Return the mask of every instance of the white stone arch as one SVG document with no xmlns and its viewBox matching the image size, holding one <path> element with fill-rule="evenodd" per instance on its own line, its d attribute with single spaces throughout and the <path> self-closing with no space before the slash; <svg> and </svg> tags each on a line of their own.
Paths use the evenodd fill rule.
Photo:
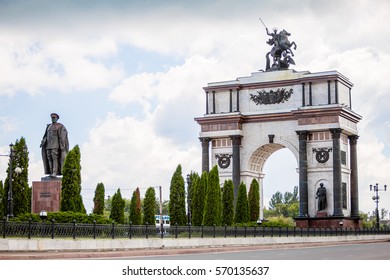
<svg viewBox="0 0 390 280">
<path fill-rule="evenodd" d="M 273 143 L 269 143 L 269 138 L 262 137 L 258 142 L 254 143 L 246 149 L 246 152 L 243 152 L 243 156 L 242 163 L 243 168 L 242 171 L 252 172 L 260 174 L 267 159 L 275 152 L 281 149 L 286 148 L 292 152 L 298 164 L 299 154 L 298 147 L 289 141 L 286 140 L 281 137 L 275 137 Z M 257 164 L 259 168 L 254 168 Z"/>
<path fill-rule="evenodd" d="M 243 156 L 242 163 L 241 161 L 243 167 L 242 172 L 242 179 L 248 186 L 254 178 L 258 181 L 260 188 L 260 220 L 263 220 L 264 198 L 264 191 L 263 180 L 265 175 L 263 172 L 263 168 L 265 164 L 269 157 L 277 151 L 285 148 L 289 150 L 294 155 L 298 168 L 298 148 L 294 144 L 287 140 L 282 137 L 274 137 L 271 144 L 268 137 L 262 137 L 256 142 L 251 145 L 244 151 L 242 151 Z"/>
</svg>

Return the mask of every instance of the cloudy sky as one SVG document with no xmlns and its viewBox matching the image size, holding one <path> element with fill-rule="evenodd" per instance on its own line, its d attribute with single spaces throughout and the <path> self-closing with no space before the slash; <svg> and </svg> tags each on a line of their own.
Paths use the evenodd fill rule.
<svg viewBox="0 0 390 280">
<path fill-rule="evenodd" d="M 288 30 L 299 48 L 295 51 L 295 70 L 315 72 L 336 70 L 349 78 L 353 84 L 353 109 L 364 117 L 359 126 L 360 136 L 358 144 L 360 201 L 360 210 L 367 212 L 375 209 L 369 184 L 390 184 L 390 120 L 389 116 L 390 100 L 386 95 L 390 89 L 390 28 L 388 22 L 389 1 L 348 0 L 246 1 L 98 1 L 0 0 L 0 154 L 8 154 L 9 144 L 22 136 L 26 138 L 30 154 L 29 181 L 39 181 L 43 174 L 39 145 L 51 112 L 57 112 L 69 132 L 70 146 L 80 145 L 82 160 L 82 192 L 86 208 L 90 212 L 95 187 L 100 181 L 105 184 L 107 194 L 112 194 L 120 187 L 124 197 L 129 198 L 136 187 L 163 186 L 164 198 L 168 197 L 170 179 L 178 164 L 182 164 L 184 176 L 191 171 L 201 172 L 201 148 L 198 138 L 199 128 L 193 119 L 205 113 L 203 86 L 210 82 L 234 79 L 264 69 L 268 37 L 259 19 L 261 17 L 270 30 L 274 27 Z M 269 197 L 276 191 L 292 191 L 293 186 L 298 184 L 295 172 L 297 164 L 291 152 L 285 149 L 272 155 L 265 167 L 266 178 L 265 195 Z M 380 207 L 390 209 L 390 191 L 381 193 Z M 0 157 L 0 181 L 6 177 L 7 157 Z M 290 175 L 282 179 L 272 175 L 281 169 Z"/>
</svg>

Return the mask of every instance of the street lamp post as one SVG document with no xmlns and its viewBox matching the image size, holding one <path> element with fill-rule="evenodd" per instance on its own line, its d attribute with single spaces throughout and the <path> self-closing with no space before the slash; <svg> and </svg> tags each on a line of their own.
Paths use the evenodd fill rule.
<svg viewBox="0 0 390 280">
<path fill-rule="evenodd" d="M 380 189 L 378 183 L 375 184 L 377 185 L 370 185 L 370 191 L 374 191 L 375 192 L 375 196 L 372 197 L 376 204 L 376 228 L 379 228 L 379 206 L 379 200 L 380 198 L 378 194 L 378 191 L 386 191 L 387 189 L 387 184 L 386 186 L 385 184 L 383 189 Z"/>
</svg>

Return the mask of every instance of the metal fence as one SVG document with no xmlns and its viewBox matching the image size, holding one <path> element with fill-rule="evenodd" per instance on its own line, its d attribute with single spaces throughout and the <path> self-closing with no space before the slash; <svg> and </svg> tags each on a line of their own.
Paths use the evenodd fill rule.
<svg viewBox="0 0 390 280">
<path fill-rule="evenodd" d="M 137 238 L 205 238 L 272 237 L 291 237 L 299 236 L 303 237 L 326 236 L 368 235 L 390 235 L 390 228 L 308 228 L 286 227 L 266 227 L 262 226 L 248 227 L 226 226 L 182 226 L 172 225 L 168 228 L 154 225 L 134 225 L 130 224 L 126 225 L 110 224 L 80 224 L 75 221 L 72 223 L 57 223 L 53 220 L 50 222 L 9 222 L 4 219 L 0 228 L 0 233 L 3 238 L 12 238 L 16 237 L 29 239 L 38 237 L 39 238 L 90 238 L 97 239 L 108 238 L 112 239 L 119 238 L 126 238 L 130 239 Z"/>
</svg>

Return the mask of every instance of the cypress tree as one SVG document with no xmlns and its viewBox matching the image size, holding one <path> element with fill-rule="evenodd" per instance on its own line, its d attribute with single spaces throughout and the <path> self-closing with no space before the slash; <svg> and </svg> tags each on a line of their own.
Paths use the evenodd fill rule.
<svg viewBox="0 0 390 280">
<path fill-rule="evenodd" d="M 249 210 L 246 186 L 242 181 L 241 183 L 238 190 L 238 194 L 236 207 L 235 218 L 235 222 L 238 223 L 245 223 L 249 221 Z"/>
<path fill-rule="evenodd" d="M 251 183 L 248 195 L 248 200 L 250 217 L 250 221 L 256 221 L 259 219 L 260 203 L 260 194 L 258 181 L 254 178 Z"/>
<path fill-rule="evenodd" d="M 16 216 L 20 214 L 27 213 L 31 213 L 31 193 L 30 188 L 28 185 L 28 152 L 26 144 L 25 138 L 21 137 L 21 139 L 16 141 L 12 148 L 13 149 L 12 154 L 13 154 L 12 167 L 11 167 L 9 162 L 7 173 L 8 175 L 3 186 L 4 188 L 3 203 L 5 214 L 6 216 L 8 213 L 8 204 L 9 182 L 9 176 L 10 168 L 12 168 L 12 181 L 13 215 Z M 16 172 L 20 170 L 20 173 Z"/>
<path fill-rule="evenodd" d="M 149 187 L 146 192 L 145 195 L 144 203 L 144 207 L 143 224 L 149 223 L 147 224 L 151 225 L 155 224 L 156 204 L 155 201 L 156 201 L 156 197 L 155 190 L 153 187 Z"/>
<path fill-rule="evenodd" d="M 222 225 L 226 225 L 231 226 L 234 222 L 234 188 L 233 181 L 231 180 L 226 180 L 224 183 L 223 189 L 222 200 Z"/>
<path fill-rule="evenodd" d="M 63 176 L 62 181 L 62 185 L 61 200 L 60 211 L 69 211 L 81 213 L 86 213 L 83 203 L 81 195 L 81 167 L 80 163 L 81 157 L 80 150 L 77 144 L 67 155 L 65 160 L 62 172 Z"/>
<path fill-rule="evenodd" d="M 206 196 L 204 209 L 203 224 L 206 226 L 221 225 L 221 216 L 222 212 L 221 201 L 221 193 L 219 181 L 218 167 L 214 166 L 212 170 L 210 171 L 209 176 L 209 184 L 206 191 Z"/>
<path fill-rule="evenodd" d="M 140 192 L 138 186 L 134 192 L 133 192 L 130 204 L 130 213 L 129 218 L 133 225 L 141 225 L 141 205 Z"/>
<path fill-rule="evenodd" d="M 3 182 L 4 181 L 0 180 L 0 219 L 1 219 L 6 216 L 6 208 L 4 202 L 3 202 L 5 197 L 4 195 L 4 191 Z"/>
<path fill-rule="evenodd" d="M 193 188 L 194 195 L 192 201 L 192 223 L 194 226 L 198 226 L 202 225 L 203 221 L 204 208 L 206 192 L 207 187 L 208 183 L 208 176 L 207 172 L 204 171 L 199 179 L 196 179 L 194 183 Z"/>
<path fill-rule="evenodd" d="M 96 188 L 95 190 L 95 194 L 93 200 L 94 203 L 93 214 L 96 214 L 103 215 L 104 211 L 104 207 L 105 191 L 104 184 L 102 183 L 98 183 Z"/>
<path fill-rule="evenodd" d="M 180 163 L 176 169 L 172 177 L 170 187 L 170 193 L 169 210 L 170 220 L 172 224 L 176 223 L 180 226 L 186 225 L 186 221 L 187 221 L 186 217 L 185 198 L 185 191 L 184 180 L 182 176 L 182 169 Z"/>
<path fill-rule="evenodd" d="M 122 224 L 124 224 L 125 221 L 124 216 L 125 200 L 123 199 L 119 188 L 118 188 L 117 192 L 113 195 L 112 200 L 110 218 L 113 220 L 117 223 Z"/>
</svg>

